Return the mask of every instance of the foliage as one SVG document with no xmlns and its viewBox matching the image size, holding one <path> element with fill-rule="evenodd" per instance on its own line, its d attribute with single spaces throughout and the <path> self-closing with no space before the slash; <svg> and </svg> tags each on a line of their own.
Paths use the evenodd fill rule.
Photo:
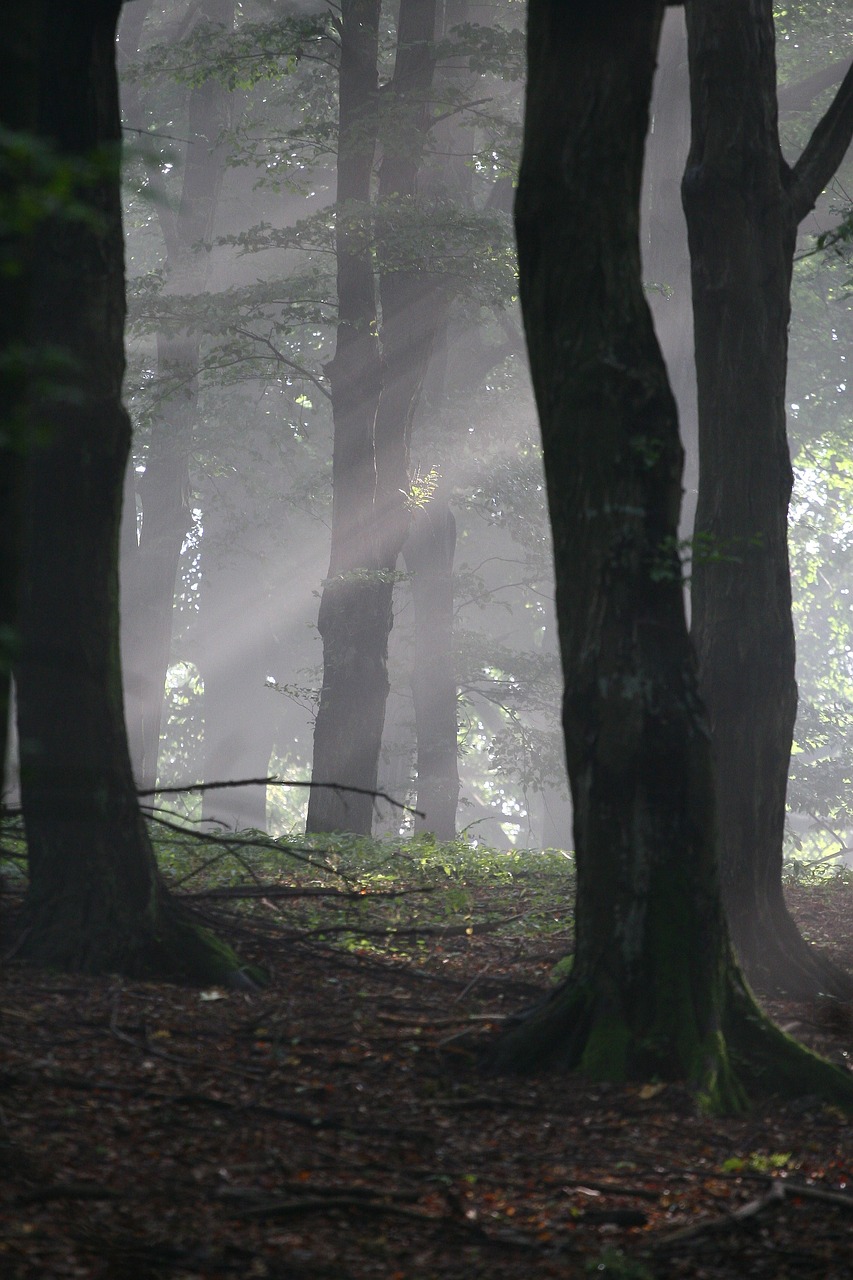
<svg viewBox="0 0 853 1280">
<path fill-rule="evenodd" d="M 513 418 L 522 412 L 531 428 L 534 421 L 525 372 L 510 367 L 523 343 L 511 313 L 517 285 L 510 219 L 488 205 L 495 182 L 514 170 L 521 121 L 517 81 L 523 47 L 519 5 L 496 8 L 497 26 L 452 29 L 442 43 L 431 109 L 437 124 L 427 148 L 422 192 L 417 200 L 385 201 L 380 211 L 332 203 L 337 105 L 334 20 L 309 17 L 269 21 L 261 6 L 246 6 L 233 32 L 185 21 L 179 5 L 146 25 L 146 48 L 126 75 L 145 113 L 147 152 L 129 162 L 138 187 L 128 191 L 130 359 L 128 381 L 138 475 L 144 475 L 148 441 L 183 388 L 153 361 L 155 336 L 200 338 L 199 405 L 191 482 L 200 538 L 191 607 L 176 618 L 174 662 L 195 664 L 203 682 L 206 602 L 235 576 L 257 578 L 258 625 L 278 634 L 271 603 L 299 588 L 286 577 L 293 546 L 322 545 L 328 512 L 331 426 L 326 373 L 336 323 L 334 242 L 337 221 L 381 255 L 385 268 L 430 270 L 452 299 L 444 383 L 429 383 L 413 443 L 414 475 L 440 477 L 458 512 L 460 559 L 477 565 L 482 537 L 518 542 L 516 583 L 507 590 L 496 561 L 481 574 L 459 569 L 459 615 L 474 611 L 482 634 L 505 614 L 520 658 L 494 657 L 485 698 L 465 690 L 479 705 L 465 716 L 465 775 L 473 800 L 461 819 L 477 834 L 485 810 L 522 840 L 526 805 L 511 798 L 555 777 L 565 788 L 550 674 L 533 723 L 521 695 L 508 685 L 503 709 L 491 698 L 506 676 L 530 665 L 523 652 L 540 643 L 551 602 L 539 603 L 537 578 L 549 575 L 545 506 L 538 449 L 526 438 L 519 443 Z M 236 212 L 196 254 L 209 255 L 210 286 L 202 295 L 181 293 L 164 275 L 161 225 L 178 203 L 188 89 L 209 80 L 233 86 L 231 118 L 217 143 L 225 158 L 223 197 Z M 304 760 L 313 694 L 300 673 L 317 667 L 311 629 L 305 627 L 265 662 L 267 685 L 291 695 L 278 701 L 277 751 L 282 759 Z M 193 698 L 183 717 L 171 717 L 161 761 L 177 782 L 199 774 L 190 761 L 203 759 L 202 703 Z M 382 93 L 380 130 L 400 132 L 399 103 Z M 398 696 L 409 699 L 406 651 L 397 647 L 394 676 Z M 391 74 L 396 34 L 391 23 L 383 30 L 381 77 Z M 288 600 L 283 607 L 312 620 L 319 573 L 298 605 Z M 506 483 L 508 501 L 479 528 L 487 494 L 499 494 Z M 277 822 L 290 823 L 298 811 L 288 803 Z M 522 681 L 531 690 L 538 676 L 532 670 Z M 461 141 L 460 163 L 447 162 Z M 407 609 L 403 583 L 398 591 L 401 610 Z M 415 478 L 414 500 L 425 486 Z"/>
<path fill-rule="evenodd" d="M 212 79 L 223 84 L 230 90 L 251 90 L 258 84 L 293 72 L 302 56 L 322 56 L 330 30 L 329 20 L 326 14 L 315 15 L 290 15 L 264 22 L 242 22 L 235 31 L 205 20 L 198 20 L 182 39 L 159 41 L 150 46 L 144 57 L 130 66 L 126 73 L 127 81 L 148 83 L 167 76 L 180 85 L 196 87 Z"/>
</svg>

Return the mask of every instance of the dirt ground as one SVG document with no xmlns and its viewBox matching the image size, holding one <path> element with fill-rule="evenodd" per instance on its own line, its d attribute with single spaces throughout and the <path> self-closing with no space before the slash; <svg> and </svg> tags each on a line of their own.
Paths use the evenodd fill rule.
<svg viewBox="0 0 853 1280">
<path fill-rule="evenodd" d="M 813 1098 L 762 1102 L 746 1118 L 702 1118 L 685 1092 L 653 1083 L 632 1088 L 595 1086 L 574 1078 L 494 1079 L 477 1072 L 477 1051 L 506 1018 L 538 997 L 566 947 L 562 935 L 436 926 L 407 952 L 380 953 L 368 946 L 340 950 L 290 903 L 284 926 L 279 903 L 267 899 L 250 918 L 220 917 L 219 928 L 272 973 L 270 987 L 252 994 L 36 972 L 8 960 L 0 982 L 0 1276 L 145 1280 L 233 1277 L 330 1278 L 337 1280 L 536 1280 L 547 1277 L 755 1277 L 830 1280 L 853 1277 L 853 1122 Z M 853 887 L 838 884 L 791 889 L 791 905 L 807 935 L 853 968 Z M 782 1025 L 850 1070 L 853 1030 L 851 1008 L 821 1001 L 809 1006 L 776 1001 L 770 1007 Z"/>
</svg>

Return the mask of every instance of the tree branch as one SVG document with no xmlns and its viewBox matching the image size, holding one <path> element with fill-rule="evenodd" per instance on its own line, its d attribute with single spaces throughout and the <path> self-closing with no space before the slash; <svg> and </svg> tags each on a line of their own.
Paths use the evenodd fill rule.
<svg viewBox="0 0 853 1280">
<path fill-rule="evenodd" d="M 269 338 L 236 327 L 234 331 L 241 336 L 251 339 L 266 346 L 280 363 L 294 370 L 300 376 L 311 382 L 330 402 L 333 396 L 316 376 L 302 366 L 286 357 L 276 348 Z"/>
<path fill-rule="evenodd" d="M 792 183 L 790 193 L 793 212 L 798 223 L 810 212 L 821 192 L 835 173 L 845 154 L 853 136 L 853 64 L 850 65 L 830 106 L 816 127 L 805 149 L 792 170 Z"/>
<path fill-rule="evenodd" d="M 849 64 L 849 59 L 840 59 L 799 81 L 786 84 L 778 89 L 777 99 L 780 112 L 786 113 L 806 111 L 820 94 L 838 83 Z"/>
</svg>

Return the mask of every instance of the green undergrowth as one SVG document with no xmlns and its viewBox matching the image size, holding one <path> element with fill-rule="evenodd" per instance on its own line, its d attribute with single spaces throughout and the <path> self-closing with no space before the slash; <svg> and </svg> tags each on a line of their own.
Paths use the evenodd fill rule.
<svg viewBox="0 0 853 1280">
<path fill-rule="evenodd" d="M 550 938 L 568 945 L 575 885 L 573 856 L 557 850 L 496 850 L 462 840 L 442 844 L 429 837 L 375 840 L 345 835 L 272 839 L 252 830 L 213 836 L 155 824 L 153 834 L 158 858 L 167 882 L 180 893 L 277 924 L 286 931 L 347 950 L 399 954 L 415 957 L 438 950 L 452 939 L 455 948 L 483 932 L 524 939 Z"/>
<path fill-rule="evenodd" d="M 815 887 L 824 886 L 830 889 L 844 888 L 853 890 L 853 867 L 844 865 L 835 854 L 825 857 L 810 857 L 800 854 L 785 857 L 783 865 L 783 883 L 790 886 Z"/>
<path fill-rule="evenodd" d="M 464 950 L 474 936 L 484 933 L 510 941 L 545 944 L 556 961 L 570 949 L 575 882 L 574 856 L 558 850 L 496 850 L 468 840 L 440 843 L 429 837 L 375 840 L 345 835 L 272 839 L 257 831 L 218 833 L 164 819 L 151 820 L 151 834 L 161 871 L 170 890 L 216 918 L 215 931 L 227 939 L 227 922 L 218 922 L 224 912 L 254 919 L 297 936 L 345 950 L 427 958 Z M 0 868 L 9 887 L 25 884 L 25 848 L 19 824 L 10 821 L 1 840 Z"/>
</svg>

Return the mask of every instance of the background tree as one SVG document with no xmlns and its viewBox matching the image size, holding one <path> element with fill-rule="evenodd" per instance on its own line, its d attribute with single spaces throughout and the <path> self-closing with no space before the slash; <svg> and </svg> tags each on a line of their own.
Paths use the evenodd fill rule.
<svg viewBox="0 0 853 1280">
<path fill-rule="evenodd" d="M 27 426 L 27 398 L 30 387 L 27 353 L 31 215 L 24 210 L 37 174 L 28 172 L 36 159 L 33 149 L 37 107 L 35 59 L 38 46 L 40 14 L 37 7 L 18 8 L 10 16 L 0 58 L 0 226 L 0 462 L 0 803 L 5 787 L 12 665 L 17 645 L 21 499 L 24 454 L 31 434 Z"/>
<path fill-rule="evenodd" d="M 165 293 L 160 279 L 161 237 L 149 203 L 129 192 L 132 327 L 130 405 L 137 422 L 135 466 L 142 468 L 168 392 L 153 357 L 153 335 L 191 329 L 199 334 L 199 409 L 190 461 L 194 530 L 185 541 L 172 629 L 171 718 L 161 750 L 161 780 L 265 774 L 273 737 L 277 743 L 272 767 L 300 777 L 311 762 L 305 727 L 316 692 L 316 644 L 308 627 L 327 519 L 330 385 L 324 371 L 334 336 L 333 209 L 338 63 L 337 32 L 314 19 L 313 34 L 244 5 L 233 32 L 202 40 L 202 28 L 163 45 L 158 11 L 144 25 L 142 62 L 128 73 L 149 84 L 145 145 L 160 152 L 163 184 L 180 192 L 160 133 L 183 135 L 187 78 L 216 77 L 233 88 L 229 156 L 220 204 L 232 232 L 212 247 L 210 285 L 205 295 Z M 494 26 L 495 8 L 457 3 L 445 7 L 429 104 L 433 127 L 422 148 L 416 200 L 387 191 L 350 228 L 370 244 L 377 298 L 384 277 L 421 275 L 416 287 L 442 299 L 445 315 L 413 421 L 394 430 L 413 430 L 414 506 L 440 473 L 458 526 L 453 639 L 441 640 L 459 665 L 458 676 L 439 687 L 449 700 L 458 684 L 463 778 L 462 823 L 477 822 L 477 836 L 534 840 L 540 779 L 558 785 L 563 768 L 556 745 L 556 667 L 541 470 L 532 436 L 532 408 L 517 326 L 505 312 L 516 289 L 508 220 L 491 199 L 515 164 L 520 38 L 514 4 L 497 14 L 509 27 Z M 383 754 L 403 766 L 402 775 L 382 786 L 412 797 L 413 719 L 406 645 L 410 584 L 398 581 L 395 592 L 394 710 Z M 392 150 L 403 120 L 419 128 L 424 98 L 398 103 L 393 89 L 398 32 L 393 5 L 380 10 L 381 133 L 387 126 Z M 262 826 L 263 795 L 207 792 L 205 814 Z M 402 351 L 418 328 L 406 321 L 407 332 L 383 323 L 382 341 Z M 276 826 L 297 816 L 271 793 L 269 816 Z M 185 6 L 175 2 L 163 18 L 177 32 Z M 450 704 L 440 718 L 451 735 L 456 709 Z"/>
<path fill-rule="evenodd" d="M 157 334 L 157 361 L 160 375 L 161 403 L 149 437 L 144 473 L 136 484 L 133 468 L 129 474 L 125 568 L 124 652 L 127 718 L 136 775 L 141 787 L 152 790 L 156 785 L 166 672 L 170 662 L 174 597 L 181 549 L 193 525 L 189 460 L 194 441 L 198 416 L 200 341 L 198 331 L 184 329 Z M 159 180 L 159 166 L 149 166 L 158 199 L 157 210 L 166 248 L 163 291 L 180 295 L 205 292 L 211 259 L 201 246 L 211 239 L 226 156 L 222 138 L 229 120 L 229 96 L 226 86 L 214 77 L 197 76 L 188 93 L 187 120 L 188 132 L 179 201 L 173 201 L 170 190 Z M 233 25 L 234 0 L 207 0 L 190 15 L 189 23 L 227 30 Z M 121 45 L 129 58 L 136 55 L 146 5 L 136 4 L 124 26 Z M 140 129 L 145 119 L 144 104 L 135 84 L 126 106 Z M 136 546 L 136 491 L 141 505 L 141 528 Z"/>
</svg>

